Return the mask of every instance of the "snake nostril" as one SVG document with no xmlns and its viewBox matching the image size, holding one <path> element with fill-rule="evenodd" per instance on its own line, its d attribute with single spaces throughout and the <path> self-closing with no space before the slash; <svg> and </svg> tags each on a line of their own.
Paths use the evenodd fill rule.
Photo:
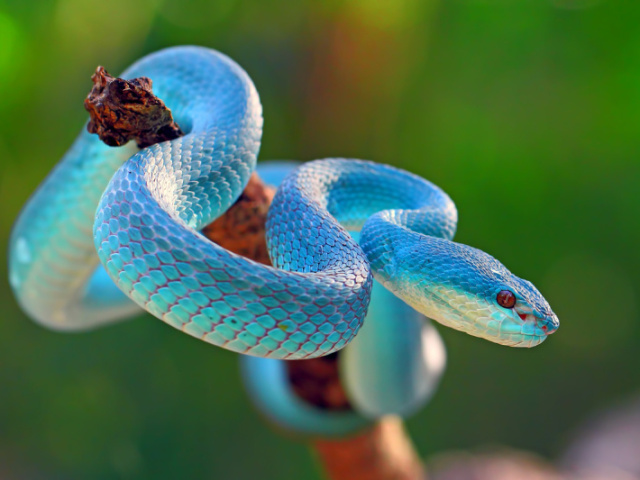
<svg viewBox="0 0 640 480">
<path fill-rule="evenodd" d="M 549 316 L 545 316 L 537 319 L 537 326 L 543 331 L 545 335 L 550 335 L 554 333 L 558 329 L 559 325 L 559 321 L 555 315 L 551 315 Z"/>
<path fill-rule="evenodd" d="M 544 322 L 541 327 L 541 328 L 545 333 L 547 335 L 553 334 L 558 328 L 559 324 L 557 320 L 558 319 L 552 318 L 550 319 L 544 320 Z"/>
</svg>

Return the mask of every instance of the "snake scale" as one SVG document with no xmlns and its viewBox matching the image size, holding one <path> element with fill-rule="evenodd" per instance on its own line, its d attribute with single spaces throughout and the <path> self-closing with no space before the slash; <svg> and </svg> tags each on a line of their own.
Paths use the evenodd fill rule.
<svg viewBox="0 0 640 480">
<path fill-rule="evenodd" d="M 133 146 L 109 148 L 84 130 L 67 153 L 26 204 L 13 229 L 10 240 L 9 263 L 10 283 L 23 310 L 37 322 L 57 330 L 82 330 L 136 315 L 143 309 L 172 326 L 202 340 L 236 352 L 271 359 L 302 359 L 325 355 L 345 347 L 358 332 L 367 313 L 374 279 L 383 287 L 414 310 L 446 326 L 508 346 L 534 347 L 558 328 L 558 319 L 534 285 L 515 276 L 495 259 L 482 251 L 452 241 L 458 215 L 452 200 L 434 184 L 394 167 L 361 160 L 335 159 L 316 160 L 291 169 L 282 181 L 270 209 L 267 225 L 268 248 L 274 267 L 265 266 L 229 252 L 203 237 L 199 231 L 235 202 L 256 166 L 262 132 L 262 109 L 255 86 L 244 70 L 223 54 L 201 47 L 174 47 L 146 56 L 122 73 L 124 78 L 147 76 L 153 80 L 154 92 L 170 107 L 185 136 L 139 150 Z"/>
</svg>

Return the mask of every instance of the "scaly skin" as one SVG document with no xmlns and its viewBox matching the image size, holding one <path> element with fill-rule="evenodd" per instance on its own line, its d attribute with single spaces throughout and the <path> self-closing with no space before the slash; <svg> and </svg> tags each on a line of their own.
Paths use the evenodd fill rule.
<svg viewBox="0 0 640 480">
<path fill-rule="evenodd" d="M 304 401 L 293 391 L 285 362 L 281 361 L 244 355 L 240 358 L 244 383 L 255 405 L 265 417 L 280 427 L 297 434 L 327 437 L 342 437 L 362 429 L 384 415 L 409 416 L 423 406 L 433 394 L 445 367 L 446 357 L 443 342 L 431 322 L 375 281 L 370 305 L 362 328 L 354 340 L 339 353 L 340 381 L 347 392 L 353 411 L 336 411 L 320 409 Z M 258 164 L 257 172 L 265 183 L 277 187 L 301 163 L 295 162 L 272 161 Z M 351 232 L 355 239 L 359 238 L 359 233 Z"/>
<path fill-rule="evenodd" d="M 392 167 L 364 161 L 333 159 L 311 162 L 293 172 L 278 191 L 269 214 L 267 239 L 275 268 L 266 267 L 233 254 L 206 240 L 198 231 L 221 214 L 237 199 L 255 166 L 262 130 L 262 111 L 256 90 L 246 73 L 230 59 L 214 51 L 196 47 L 176 47 L 145 57 L 122 74 L 127 78 L 147 76 L 153 79 L 155 92 L 173 110 L 176 121 L 188 134 L 175 140 L 151 146 L 128 158 L 134 150 L 110 149 L 84 131 L 61 162 L 28 203 L 13 231 L 10 243 L 10 281 L 23 309 L 39 322 L 57 329 L 84 329 L 131 315 L 139 311 L 127 298 L 174 327 L 203 340 L 240 353 L 279 359 L 308 358 L 327 354 L 345 346 L 356 335 L 368 308 L 373 273 L 382 284 L 415 308 L 445 325 L 506 345 L 534 346 L 557 328 L 557 319 L 534 286 L 514 276 L 493 258 L 470 247 L 451 242 L 457 218 L 454 204 L 444 192 L 425 180 Z M 496 305 L 495 293 L 508 287 L 519 298 L 515 310 Z M 362 250 L 346 231 L 362 228 Z M 113 288 L 104 271 L 126 297 Z M 105 269 L 98 267 L 93 248 Z"/>
</svg>

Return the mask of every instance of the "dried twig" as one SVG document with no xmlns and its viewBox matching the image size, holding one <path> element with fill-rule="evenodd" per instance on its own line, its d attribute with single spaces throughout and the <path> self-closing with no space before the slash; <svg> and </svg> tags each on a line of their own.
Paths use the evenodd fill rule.
<svg viewBox="0 0 640 480">
<path fill-rule="evenodd" d="M 374 427 L 355 436 L 340 440 L 330 439 L 317 439 L 313 442 L 313 446 L 329 478 L 333 480 L 426 480 L 427 476 L 422 463 L 417 454 L 403 426 L 401 419 L 397 417 L 385 417 L 376 423 Z"/>
<path fill-rule="evenodd" d="M 91 119 L 87 127 L 89 132 L 98 134 L 102 141 L 110 146 L 121 146 L 133 139 L 142 148 L 164 141 L 174 139 L 183 135 L 182 131 L 174 121 L 170 109 L 157 97 L 152 92 L 152 80 L 146 77 L 137 78 L 130 81 L 113 77 L 100 65 L 92 77 L 94 84 L 93 88 L 84 102 L 85 109 L 89 112 Z"/>
</svg>

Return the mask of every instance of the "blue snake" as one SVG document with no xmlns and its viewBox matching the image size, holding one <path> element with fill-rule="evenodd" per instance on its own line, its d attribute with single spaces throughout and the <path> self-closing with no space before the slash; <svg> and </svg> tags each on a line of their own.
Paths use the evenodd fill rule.
<svg viewBox="0 0 640 480">
<path fill-rule="evenodd" d="M 173 47 L 142 58 L 121 75 L 125 78 L 147 76 L 153 80 L 154 93 L 167 103 L 185 136 L 139 150 L 131 144 L 120 148 L 108 147 L 84 130 L 67 153 L 26 204 L 11 233 L 9 256 L 10 284 L 24 312 L 41 324 L 57 330 L 84 330 L 133 316 L 143 309 L 172 326 L 202 340 L 239 353 L 271 359 L 307 359 L 339 351 L 355 338 L 367 314 L 374 280 L 419 313 L 446 326 L 508 346 L 534 347 L 557 329 L 559 321 L 544 298 L 531 283 L 512 274 L 500 262 L 484 252 L 452 241 L 458 217 L 454 203 L 441 189 L 420 177 L 393 167 L 362 160 L 326 159 L 304 163 L 283 178 L 268 215 L 267 238 L 272 268 L 234 254 L 207 240 L 199 231 L 233 205 L 256 166 L 262 132 L 262 109 L 255 86 L 241 67 L 220 52 L 200 47 Z"/>
</svg>

